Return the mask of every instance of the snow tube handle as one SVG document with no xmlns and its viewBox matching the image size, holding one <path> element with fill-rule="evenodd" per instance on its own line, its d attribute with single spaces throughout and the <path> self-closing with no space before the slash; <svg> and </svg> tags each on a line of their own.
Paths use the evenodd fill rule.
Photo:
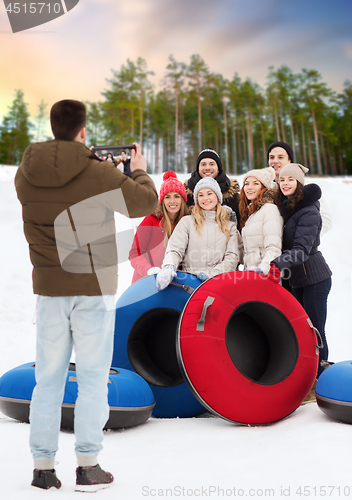
<svg viewBox="0 0 352 500">
<path fill-rule="evenodd" d="M 308 325 L 313 329 L 319 338 L 320 340 L 320 344 L 318 346 L 319 349 L 322 349 L 324 346 L 322 338 L 320 334 L 320 333 L 317 328 L 315 328 L 312 322 L 308 316 L 307 321 Z"/>
<path fill-rule="evenodd" d="M 170 284 L 181 288 L 187 293 L 191 295 L 193 293 L 194 289 L 189 285 L 184 285 L 176 283 L 173 280 Z"/>
<path fill-rule="evenodd" d="M 205 319 L 206 313 L 209 306 L 212 305 L 215 299 L 214 297 L 208 296 L 204 303 L 203 308 L 200 319 L 197 322 L 197 327 L 196 331 L 204 331 Z"/>
</svg>

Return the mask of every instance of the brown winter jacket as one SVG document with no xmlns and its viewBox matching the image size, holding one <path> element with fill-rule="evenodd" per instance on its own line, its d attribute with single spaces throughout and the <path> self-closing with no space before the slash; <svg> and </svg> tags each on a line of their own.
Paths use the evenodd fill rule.
<svg viewBox="0 0 352 500">
<path fill-rule="evenodd" d="M 134 171 L 131 179 L 122 173 L 110 162 L 101 161 L 83 144 L 73 141 L 52 141 L 32 144 L 26 150 L 15 177 L 15 185 L 22 207 L 25 236 L 29 244 L 30 256 L 33 266 L 33 293 L 48 296 L 65 296 L 115 294 L 117 285 L 117 250 L 115 238 L 114 210 L 130 217 L 140 217 L 148 215 L 155 210 L 157 202 L 157 194 L 153 181 L 142 169 Z"/>
</svg>

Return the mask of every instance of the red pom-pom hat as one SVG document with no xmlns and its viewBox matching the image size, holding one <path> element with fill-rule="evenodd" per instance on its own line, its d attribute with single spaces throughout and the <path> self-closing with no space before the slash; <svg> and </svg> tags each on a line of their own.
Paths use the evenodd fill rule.
<svg viewBox="0 0 352 500">
<path fill-rule="evenodd" d="M 177 174 L 173 171 L 169 170 L 164 173 L 163 177 L 163 181 L 161 185 L 160 192 L 160 203 L 162 204 L 165 195 L 171 192 L 176 192 L 180 194 L 184 199 L 187 204 L 187 197 L 184 185 L 177 178 Z"/>
</svg>

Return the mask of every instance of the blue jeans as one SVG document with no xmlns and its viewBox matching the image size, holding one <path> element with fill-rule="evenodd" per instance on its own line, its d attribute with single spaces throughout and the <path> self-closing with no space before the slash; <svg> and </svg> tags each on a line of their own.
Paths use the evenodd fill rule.
<svg viewBox="0 0 352 500">
<path fill-rule="evenodd" d="M 327 314 L 327 301 L 328 295 L 331 289 L 332 283 L 331 277 L 316 284 L 304 287 L 292 289 L 293 294 L 303 307 L 311 320 L 314 326 L 319 332 L 321 336 L 323 344 L 323 348 L 320 349 L 319 354 L 318 378 L 324 369 L 320 366 L 320 360 L 328 360 L 328 346 L 325 334 L 325 326 Z"/>
<path fill-rule="evenodd" d="M 108 390 L 107 386 L 113 351 L 113 342 L 115 315 L 114 305 L 114 296 L 92 296 L 54 297 L 38 296 L 37 305 L 37 348 L 35 372 L 37 384 L 34 389 L 30 408 L 30 445 L 36 468 L 52 468 L 57 449 L 61 420 L 61 405 L 63 400 L 68 369 L 73 347 L 76 355 L 76 369 L 78 388 L 78 395 L 75 406 L 74 430 L 76 439 L 75 447 L 78 463 L 90 465 L 89 460 L 96 462 L 97 455 L 102 448 L 103 428 L 109 416 L 109 408 L 107 398 Z"/>
</svg>

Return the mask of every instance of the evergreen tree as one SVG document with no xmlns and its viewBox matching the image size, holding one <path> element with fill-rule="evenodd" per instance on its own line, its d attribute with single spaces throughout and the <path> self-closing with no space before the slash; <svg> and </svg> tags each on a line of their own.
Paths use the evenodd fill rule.
<svg viewBox="0 0 352 500">
<path fill-rule="evenodd" d="M 48 118 L 47 107 L 47 103 L 45 103 L 43 99 L 38 106 L 38 113 L 35 118 L 36 124 L 36 140 L 37 142 L 45 140 L 44 136 L 45 128 L 45 123 Z"/>
<path fill-rule="evenodd" d="M 186 64 L 181 62 L 176 61 L 173 55 L 169 55 L 169 63 L 167 66 L 168 74 L 167 72 L 165 80 L 172 90 L 174 94 L 175 106 L 175 122 L 174 127 L 175 135 L 174 142 L 175 170 L 178 171 L 178 166 L 180 162 L 179 157 L 179 122 L 180 94 L 182 94 L 184 84 L 184 80 L 186 68 Z"/>
<path fill-rule="evenodd" d="M 315 157 L 317 169 L 316 173 L 320 175 L 324 174 L 321 158 L 321 146 L 319 138 L 319 130 L 320 124 L 328 107 L 326 103 L 327 99 L 332 97 L 332 90 L 328 89 L 325 83 L 320 81 L 322 78 L 318 71 L 314 70 L 303 69 L 300 78 L 300 88 L 301 94 L 300 99 L 302 103 L 309 111 L 312 122 L 315 148 Z M 314 168 L 312 164 L 309 167 Z"/>
<path fill-rule="evenodd" d="M 29 113 L 27 109 L 27 105 L 24 101 L 24 95 L 22 90 L 15 90 L 15 97 L 7 115 L 4 117 L 3 122 L 0 128 L 0 163 L 3 164 L 15 165 L 19 164 L 25 149 L 30 143 L 30 129 L 32 125 L 29 120 Z"/>
<path fill-rule="evenodd" d="M 100 105 L 97 103 L 86 103 L 87 107 L 87 130 L 88 140 L 89 144 L 94 145 L 99 145 L 103 142 L 102 123 L 102 114 Z"/>
<path fill-rule="evenodd" d="M 335 137 L 339 139 L 334 145 L 336 161 L 336 170 L 341 174 L 352 174 L 352 129 L 351 125 L 352 121 L 352 82 L 348 80 L 344 82 L 344 88 L 342 93 L 338 95 L 338 104 L 339 102 L 341 112 L 336 115 L 334 127 L 335 133 Z"/>
<path fill-rule="evenodd" d="M 189 85 L 195 90 L 197 98 L 198 120 L 198 151 L 202 150 L 202 103 L 204 88 L 208 83 L 209 74 L 209 70 L 206 64 L 202 58 L 197 54 L 191 55 L 191 60 L 188 69 L 187 75 L 189 79 Z"/>
</svg>

